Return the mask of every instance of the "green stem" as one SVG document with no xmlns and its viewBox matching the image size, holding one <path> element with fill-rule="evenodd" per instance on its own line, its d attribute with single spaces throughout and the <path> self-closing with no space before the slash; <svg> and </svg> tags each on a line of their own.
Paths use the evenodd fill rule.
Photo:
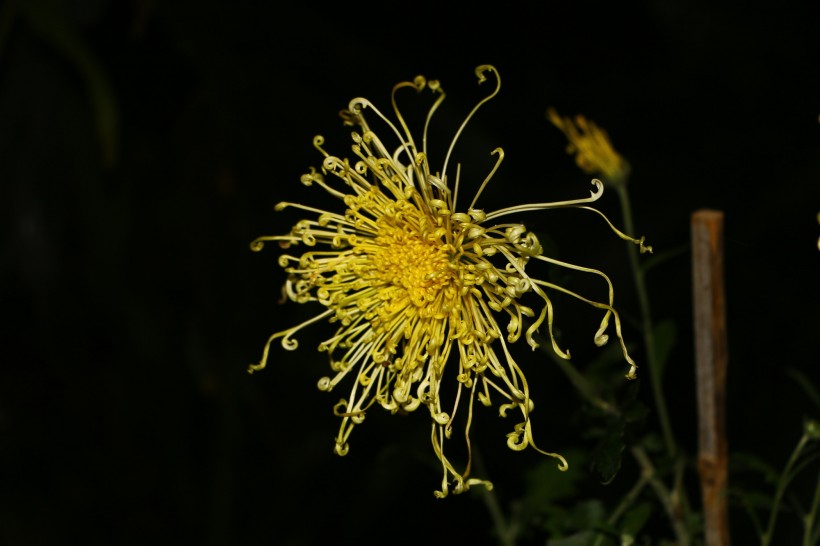
<svg viewBox="0 0 820 546">
<path fill-rule="evenodd" d="M 516 527 L 506 521 L 496 494 L 494 488 L 481 487 L 481 495 L 491 517 L 499 542 L 500 546 L 516 546 L 516 541 L 515 537 L 516 531 Z M 486 469 L 481 456 L 477 449 L 474 448 L 474 458 L 476 465 L 476 470 L 488 480 Z"/>
<path fill-rule="evenodd" d="M 642 472 L 638 480 L 629 491 L 609 517 L 607 521 L 608 525 L 613 525 L 620 517 L 625 512 L 628 507 L 632 505 L 649 480 L 649 478 L 646 474 Z M 598 534 L 592 546 L 600 546 L 605 538 L 604 534 Z"/>
<path fill-rule="evenodd" d="M 600 397 L 593 386 L 577 369 L 572 363 L 561 358 L 550 350 L 546 350 L 552 359 L 565 374 L 584 399 L 585 399 L 593 406 L 609 414 L 618 414 L 618 409 L 611 404 Z"/>
<path fill-rule="evenodd" d="M 677 546 L 689 546 L 690 542 L 687 529 L 682 519 L 678 513 L 679 503 L 675 500 L 676 493 L 669 490 L 661 480 L 657 478 L 655 469 L 645 451 L 639 447 L 633 447 L 632 452 L 642 470 L 643 474 L 658 497 L 671 523 L 676 539 Z"/>
<path fill-rule="evenodd" d="M 779 479 L 772 507 L 766 532 L 761 537 L 761 546 L 769 546 L 772 537 L 779 509 L 779 506 L 788 483 L 791 479 L 791 471 L 798 459 L 804 447 L 810 439 L 809 434 L 804 432 L 790 457 L 784 470 Z"/>
<path fill-rule="evenodd" d="M 638 257 L 639 252 L 635 244 L 627 244 L 629 260 L 635 283 L 636 292 L 639 304 L 641 317 L 646 356 L 652 391 L 663 436 L 668 453 L 672 457 L 676 456 L 677 448 L 672 431 L 662 387 L 660 364 L 657 360 L 654 333 L 648 294 L 643 271 L 640 266 Z M 616 186 L 621 206 L 625 232 L 634 236 L 635 232 L 630 200 L 625 180 Z"/>
<path fill-rule="evenodd" d="M 809 512 L 805 515 L 804 520 L 805 530 L 803 546 L 814 546 L 818 539 L 817 533 L 815 533 L 814 527 L 817 515 L 820 508 L 820 473 L 818 473 L 818 482 L 816 487 L 812 504 Z M 820 526 L 818 526 L 818 533 L 820 533 Z"/>
<path fill-rule="evenodd" d="M 516 542 L 512 530 L 508 526 L 501 509 L 496 495 L 493 489 L 489 489 L 486 487 L 482 487 L 482 497 L 489 512 L 495 528 L 501 546 L 515 546 Z"/>
<path fill-rule="evenodd" d="M 644 272 L 639 262 L 639 250 L 632 244 L 628 244 L 627 249 L 630 264 L 633 274 L 640 311 L 647 363 L 652 391 L 658 418 L 668 455 L 676 462 L 676 473 L 675 484 L 672 494 L 666 493 L 662 498 L 673 504 L 666 509 L 676 534 L 688 541 L 688 535 L 685 525 L 690 508 L 685 489 L 681 485 L 684 467 L 683 462 L 678 456 L 677 447 L 668 414 L 662 383 L 661 363 L 658 359 L 648 292 Z M 627 187 L 627 180 L 615 185 L 621 206 L 625 232 L 635 235 L 635 231 L 630 199 Z M 656 485 L 663 485 L 656 479 L 653 486 L 660 496 L 662 491 Z"/>
<path fill-rule="evenodd" d="M 660 500 L 667 514 L 676 537 L 678 546 L 689 546 L 689 539 L 687 530 L 680 512 L 680 507 L 687 508 L 685 498 L 677 498 L 682 490 L 679 485 L 680 474 L 683 468 L 681 464 L 677 469 L 676 488 L 671 492 L 656 475 L 655 469 L 642 447 L 633 447 L 632 451 L 642 470 L 640 479 L 630 490 L 612 514 L 608 520 L 610 524 L 615 522 L 634 500 L 648 482 Z M 592 404 L 600 408 L 612 411 L 616 411 L 595 393 L 594 389 L 584 377 L 570 364 L 556 356 L 554 359 L 568 376 L 581 394 Z M 599 534 L 593 546 L 599 546 L 604 537 Z M 501 530 L 507 527 L 503 524 Z"/>
</svg>

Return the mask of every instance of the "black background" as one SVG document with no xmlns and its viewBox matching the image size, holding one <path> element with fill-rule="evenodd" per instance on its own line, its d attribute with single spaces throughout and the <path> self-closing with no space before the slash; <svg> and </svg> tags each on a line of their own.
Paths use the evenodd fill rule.
<svg viewBox="0 0 820 546">
<path fill-rule="evenodd" d="M 288 354 L 276 345 L 267 371 L 249 376 L 245 366 L 258 359 L 267 335 L 312 315 L 316 309 L 276 304 L 283 276 L 273 249 L 253 254 L 247 244 L 257 236 L 285 232 L 296 216 L 272 212 L 277 201 L 325 202 L 317 188 L 302 188 L 298 177 L 320 161 L 310 139 L 322 132 L 335 154 L 347 154 L 349 142 L 336 112 L 361 95 L 388 112 L 391 86 L 420 74 L 441 81 L 447 94 L 441 118 L 455 125 L 481 96 L 472 69 L 490 62 L 501 72 L 501 94 L 470 123 L 458 159 L 480 180 L 489 169 L 491 149 L 504 146 L 507 160 L 485 195 L 487 206 L 580 197 L 588 191 L 588 179 L 564 152 L 565 139 L 544 117 L 549 105 L 568 115 L 583 113 L 603 127 L 632 166 L 631 191 L 637 228 L 657 250 L 683 249 L 648 275 L 654 318 L 674 321 L 679 335 L 665 375 L 671 416 L 685 452 L 696 453 L 689 233 L 690 214 L 701 207 L 724 210 L 730 365 L 727 414 L 730 449 L 755 453 L 780 467 L 800 435 L 802 418 L 818 410 L 786 374 L 791 367 L 816 378 L 820 264 L 818 212 L 820 208 L 820 38 L 817 2 L 766 3 L 649 0 L 629 3 L 518 2 L 456 10 L 440 3 L 278 4 L 267 2 L 112 0 L 6 2 L 0 54 L 0 350 L 0 543 L 9 545 L 84 544 L 272 544 L 493 542 L 487 511 L 478 497 L 433 498 L 439 480 L 424 410 L 403 419 L 376 410 L 354 433 L 347 458 L 332 455 L 335 395 L 322 394 L 314 386 L 328 364 L 313 348 L 332 328 L 321 324 L 300 337 L 300 351 Z M 549 234 L 567 259 L 607 270 L 616 285 L 616 302 L 626 316 L 638 312 L 623 244 L 598 220 L 581 212 L 561 211 L 526 220 Z M 542 372 L 542 445 L 558 451 L 578 445 L 583 434 L 566 419 L 582 402 L 555 370 Z M 477 431 L 504 506 L 524 486 L 524 470 L 542 461 L 539 455 L 506 450 L 503 426 L 488 412 L 486 433 Z M 566 333 L 579 369 L 591 355 L 587 309 L 578 309 L 579 334 Z M 102 138 L 97 124 L 101 97 L 111 99 L 116 131 Z M 597 205 L 620 225 L 618 203 L 611 191 Z M 560 329 L 575 332 L 572 304 L 556 318 Z M 628 463 L 612 486 L 626 488 L 635 470 Z M 629 324 L 625 329 L 640 364 L 639 333 Z M 739 510 L 732 517 L 740 537 L 749 526 Z M 89 74 L 102 77 L 102 96 L 89 86 Z M 651 406 L 648 380 L 640 395 Z"/>
</svg>

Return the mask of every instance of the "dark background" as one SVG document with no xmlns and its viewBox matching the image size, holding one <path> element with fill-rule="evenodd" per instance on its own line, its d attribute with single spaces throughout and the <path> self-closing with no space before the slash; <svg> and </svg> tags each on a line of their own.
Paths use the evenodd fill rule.
<svg viewBox="0 0 820 546">
<path fill-rule="evenodd" d="M 333 327 L 321 324 L 302 335 L 298 353 L 275 348 L 267 371 L 249 376 L 245 366 L 258 359 L 267 335 L 310 316 L 317 309 L 276 305 L 283 276 L 273 249 L 253 254 L 247 244 L 257 236 L 284 233 L 296 217 L 272 212 L 277 201 L 320 202 L 319 189 L 301 187 L 298 176 L 321 161 L 310 140 L 320 132 L 337 145 L 327 149 L 346 156 L 349 143 L 337 113 L 354 96 L 365 96 L 388 112 L 391 86 L 420 74 L 441 81 L 448 95 L 440 117 L 455 124 L 485 92 L 475 86 L 474 66 L 492 62 L 502 75 L 501 93 L 471 123 L 458 159 L 483 178 L 492 148 L 503 146 L 508 156 L 485 201 L 517 203 L 586 196 L 588 181 L 564 152 L 565 137 L 544 118 L 549 105 L 570 116 L 581 112 L 605 128 L 632 166 L 631 191 L 637 228 L 658 251 L 680 250 L 648 275 L 654 318 L 674 322 L 679 335 L 665 375 L 671 416 L 685 452 L 696 453 L 689 233 L 690 213 L 703 207 L 724 210 L 730 364 L 727 413 L 730 449 L 752 452 L 780 468 L 800 435 L 802 418 L 818 411 L 787 373 L 790 368 L 816 378 L 820 299 L 817 213 L 820 209 L 820 23 L 817 2 L 771 3 L 649 0 L 629 3 L 519 2 L 451 11 L 442 3 L 397 5 L 198 1 L 7 0 L 0 5 L 0 348 L 0 544 L 269 544 L 493 542 L 486 509 L 477 495 L 434 499 L 440 476 L 429 441 L 429 421 L 423 410 L 402 419 L 375 410 L 354 433 L 347 458 L 332 455 L 337 394 L 322 394 L 314 386 L 328 364 L 313 348 Z M 626 317 L 638 312 L 623 244 L 598 220 L 581 212 L 561 211 L 527 219 L 575 262 L 605 269 L 616 285 L 616 302 Z M 583 434 L 567 417 L 583 403 L 549 359 L 533 355 L 542 401 L 541 446 L 558 452 L 582 445 Z M 514 453 L 505 448 L 505 429 L 490 412 L 476 434 L 505 510 L 523 489 L 527 471 L 544 461 L 534 452 Z M 605 497 L 632 484 L 634 464 L 629 461 L 610 487 L 589 478 L 591 497 Z M 565 334 L 579 369 L 594 355 L 586 323 L 577 339 Z M 555 319 L 563 331 L 589 318 L 589 310 L 573 303 Z M 597 204 L 620 226 L 618 201 L 610 191 Z M 629 323 L 625 331 L 640 364 L 639 332 Z M 741 537 L 749 522 L 736 510 L 732 520 Z M 649 382 L 643 381 L 639 395 L 651 406 Z"/>
</svg>

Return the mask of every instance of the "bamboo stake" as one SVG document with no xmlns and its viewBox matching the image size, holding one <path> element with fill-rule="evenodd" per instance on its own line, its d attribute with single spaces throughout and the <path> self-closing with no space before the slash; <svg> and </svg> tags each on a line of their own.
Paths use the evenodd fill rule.
<svg viewBox="0 0 820 546">
<path fill-rule="evenodd" d="M 726 493 L 728 478 L 728 450 L 725 429 L 725 387 L 728 356 L 727 346 L 723 260 L 723 211 L 702 209 L 694 212 L 691 219 L 694 326 L 699 434 L 698 466 L 702 493 L 705 539 L 706 546 L 730 546 Z"/>
</svg>

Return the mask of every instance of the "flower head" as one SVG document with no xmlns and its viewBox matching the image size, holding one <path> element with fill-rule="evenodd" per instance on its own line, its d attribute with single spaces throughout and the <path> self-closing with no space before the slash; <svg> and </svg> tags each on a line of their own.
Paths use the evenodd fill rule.
<svg viewBox="0 0 820 546">
<path fill-rule="evenodd" d="M 630 167 L 627 161 L 614 149 L 606 132 L 580 114 L 573 119 L 560 116 L 552 107 L 547 110 L 547 116 L 551 123 L 563 132 L 568 140 L 567 153 L 575 156 L 576 163 L 585 173 L 602 177 L 605 183 L 617 186 L 625 183 L 630 171 Z"/>
<path fill-rule="evenodd" d="M 589 197 L 568 201 L 527 204 L 487 211 L 478 206 L 480 195 L 505 157 L 501 148 L 494 149 L 495 165 L 465 207 L 459 194 L 459 168 L 450 166 L 453 149 L 465 126 L 478 109 L 500 91 L 500 80 L 494 67 L 485 65 L 475 69 L 479 84 L 494 76 L 494 88 L 472 110 L 453 137 L 440 168 L 432 168 L 427 145 L 432 116 L 446 96 L 438 82 L 419 77 L 395 86 L 392 94 L 393 122 L 366 99 L 355 98 L 341 114 L 345 124 L 356 127 L 352 135 L 352 160 L 327 153 L 321 136 L 314 137 L 314 145 L 324 158 L 321 167 L 302 176 L 303 184 L 318 186 L 339 201 L 332 211 L 290 202 L 279 203 L 275 209 L 296 208 L 307 214 L 288 234 L 259 237 L 250 245 L 255 252 L 271 241 L 286 249 L 303 247 L 300 252 L 282 254 L 278 261 L 288 274 L 284 291 L 293 302 L 319 304 L 315 317 L 272 335 L 265 346 L 261 361 L 249 367 L 251 372 L 265 368 L 272 342 L 278 338 L 285 349 L 296 349 L 295 334 L 309 325 L 326 320 L 337 328 L 317 349 L 329 354 L 332 373 L 318 381 L 320 390 L 331 391 L 346 383 L 347 395 L 336 404 L 335 413 L 342 421 L 334 444 L 337 455 L 347 454 L 352 429 L 363 421 L 366 411 L 376 405 L 393 413 L 427 409 L 431 418 L 433 448 L 444 474 L 437 496 L 463 492 L 474 484 L 492 485 L 487 481 L 470 478 L 470 431 L 475 400 L 486 406 L 497 404 L 502 417 L 513 411 L 520 415 L 506 441 L 513 451 L 530 447 L 558 459 L 561 470 L 568 466 L 562 455 L 541 450 L 533 440 L 531 421 L 534 405 L 526 378 L 510 350 L 522 337 L 533 349 L 537 347 L 536 332 L 544 328 L 557 355 L 569 359 L 569 352 L 560 348 L 553 334 L 553 306 L 548 292 L 566 293 L 602 311 L 603 317 L 593 340 L 600 346 L 607 342 L 610 319 L 629 367 L 627 377 L 634 378 L 636 367 L 623 342 L 619 316 L 613 306 L 613 286 L 605 273 L 544 256 L 538 238 L 523 225 L 505 219 L 515 213 L 572 207 L 590 210 L 602 216 L 617 235 L 644 248 L 643 243 L 620 232 L 590 204 L 602 196 L 603 184 L 596 179 Z M 551 265 L 599 276 L 609 291 L 606 301 L 594 301 L 563 287 L 529 275 L 533 265 Z M 407 89 L 432 92 L 435 98 L 429 110 L 420 141 L 412 134 L 397 104 L 397 94 Z M 464 470 L 458 470 L 445 453 L 445 442 L 451 438 L 457 414 L 462 415 L 468 459 Z M 385 124 L 388 135 L 376 135 L 368 121 L 371 115 Z"/>
</svg>

